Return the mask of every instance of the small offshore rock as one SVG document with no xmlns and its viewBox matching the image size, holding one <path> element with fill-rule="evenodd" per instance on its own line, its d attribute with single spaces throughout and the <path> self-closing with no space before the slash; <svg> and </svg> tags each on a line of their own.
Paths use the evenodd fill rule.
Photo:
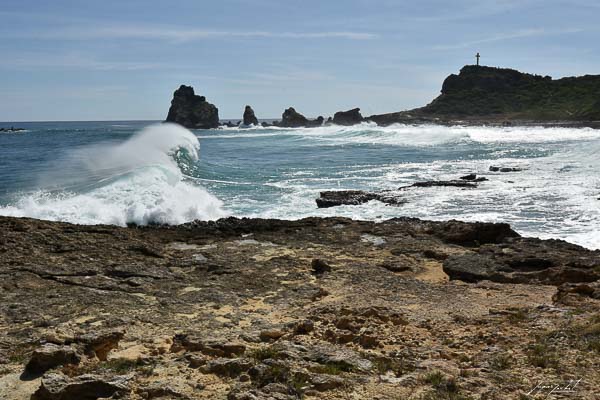
<svg viewBox="0 0 600 400">
<path fill-rule="evenodd" d="M 251 106 L 247 105 L 246 104 L 245 109 L 243 115 L 243 124 L 247 126 L 252 125 L 258 126 L 259 125 L 259 121 L 255 115 L 254 111 Z"/>
<path fill-rule="evenodd" d="M 505 172 L 503 173 L 510 172 L 519 172 L 523 170 L 521 168 L 511 167 L 506 167 L 490 166 L 489 169 L 489 171 L 494 172 Z"/>
<path fill-rule="evenodd" d="M 337 112 L 334 115 L 332 122 L 337 125 L 348 126 L 355 125 L 361 123 L 364 119 L 360 112 L 360 108 L 355 108 L 350 110 Z"/>
</svg>

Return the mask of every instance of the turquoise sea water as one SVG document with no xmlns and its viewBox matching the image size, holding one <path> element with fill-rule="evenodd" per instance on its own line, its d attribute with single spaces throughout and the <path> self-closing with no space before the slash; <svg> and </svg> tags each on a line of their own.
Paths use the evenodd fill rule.
<svg viewBox="0 0 600 400">
<path fill-rule="evenodd" d="M 584 128 L 512 127 L 508 128 L 423 126 L 399 125 L 383 128 L 367 124 L 351 127 L 334 126 L 308 129 L 257 128 L 190 131 L 176 126 L 148 121 L 70 122 L 0 124 L 6 127 L 13 125 L 25 128 L 25 132 L 0 132 L 0 214 L 91 224 L 106 223 L 124 225 L 128 223 L 180 223 L 195 219 L 213 219 L 228 215 L 293 219 L 309 216 L 346 216 L 358 219 L 380 220 L 400 216 L 411 216 L 430 219 L 458 219 L 508 222 L 522 234 L 565 239 L 592 248 L 600 247 L 600 131 Z M 469 172 L 490 178 L 476 189 L 424 188 L 401 191 L 408 203 L 398 208 L 374 201 L 364 205 L 317 209 L 315 199 L 322 190 L 349 189 L 394 189 L 417 181 L 437 179 L 454 179 Z M 492 165 L 524 168 L 521 173 L 492 173 L 487 170 Z"/>
</svg>

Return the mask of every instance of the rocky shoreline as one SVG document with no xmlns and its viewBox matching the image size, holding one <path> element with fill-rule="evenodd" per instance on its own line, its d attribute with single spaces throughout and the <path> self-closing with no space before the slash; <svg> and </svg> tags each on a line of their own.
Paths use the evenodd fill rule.
<svg viewBox="0 0 600 400">
<path fill-rule="evenodd" d="M 352 126 L 365 122 L 385 126 L 396 124 L 417 124 L 513 126 L 580 127 L 600 128 L 600 104 L 597 94 L 600 89 L 600 75 L 589 75 L 554 80 L 550 77 L 523 73 L 512 69 L 473 65 L 462 67 L 459 74 L 451 74 L 443 82 L 440 95 L 425 106 L 410 110 L 363 117 L 359 108 L 336 112 L 333 117 L 325 119 L 322 115 L 312 121 L 291 107 L 283 112 L 281 120 L 270 124 L 263 121 L 262 126 L 299 127 L 316 127 L 326 125 Z M 243 122 L 220 124 L 216 107 L 206 101 L 205 97 L 195 95 L 192 87 L 182 85 L 174 94 L 166 121 L 175 122 L 192 129 L 210 129 L 222 126 L 235 127 L 259 124 L 250 105 L 245 107 Z M 251 121 L 246 118 L 247 111 L 255 118 Z"/>
<path fill-rule="evenodd" d="M 594 398 L 600 383 L 600 253 L 561 241 L 522 238 L 506 224 L 423 221 L 404 217 L 379 223 L 337 218 L 309 218 L 297 221 L 228 218 L 212 222 L 194 222 L 178 226 L 121 227 L 76 225 L 22 218 L 0 217 L 0 398 L 13 399 L 263 399 L 508 399 L 547 398 L 548 390 L 538 386 L 571 383 L 574 398 Z"/>
</svg>

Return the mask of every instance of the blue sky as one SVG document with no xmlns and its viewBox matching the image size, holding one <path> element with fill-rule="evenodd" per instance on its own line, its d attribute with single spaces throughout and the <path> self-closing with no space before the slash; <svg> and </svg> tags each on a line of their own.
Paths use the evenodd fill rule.
<svg viewBox="0 0 600 400">
<path fill-rule="evenodd" d="M 165 119 L 173 91 L 181 84 L 189 84 L 219 107 L 221 118 L 240 118 L 245 104 L 251 104 L 260 118 L 278 117 L 288 105 L 309 116 L 332 115 L 335 111 L 360 106 L 364 116 L 422 106 L 438 95 L 444 77 L 473 62 L 476 51 L 482 54 L 482 64 L 506 67 L 557 77 L 586 74 L 600 74 L 600 31 L 597 20 L 600 15 L 600 0 L 423 0 L 419 1 L 365 0 L 334 1 L 318 0 L 221 0 L 205 1 L 105 0 L 101 1 L 71 0 L 2 0 L 0 7 L 0 121 Z"/>
</svg>

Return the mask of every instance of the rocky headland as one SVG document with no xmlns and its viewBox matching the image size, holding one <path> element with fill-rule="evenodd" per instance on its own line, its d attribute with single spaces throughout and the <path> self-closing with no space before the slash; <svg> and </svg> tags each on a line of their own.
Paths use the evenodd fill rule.
<svg viewBox="0 0 600 400">
<path fill-rule="evenodd" d="M 453 125 L 457 124 L 478 125 L 531 125 L 589 127 L 600 128 L 600 75 L 589 75 L 556 79 L 550 77 L 525 73 L 512 69 L 473 65 L 467 65 L 462 68 L 458 74 L 452 74 L 445 79 L 442 85 L 441 94 L 426 106 L 410 110 L 362 117 L 359 108 L 335 113 L 334 117 L 326 119 L 321 117 L 311 121 L 291 107 L 285 110 L 280 121 L 274 123 L 275 126 L 290 127 L 313 127 L 328 124 L 347 126 L 358 124 L 362 122 L 372 122 L 382 126 L 398 123 L 418 124 L 429 123 Z M 167 121 L 177 122 L 189 128 L 197 128 L 203 126 L 213 127 L 218 126 L 218 120 L 210 119 L 211 123 L 198 123 L 198 118 L 189 120 L 188 115 L 193 114 L 205 115 L 204 111 L 193 112 L 189 110 L 201 109 L 201 102 L 188 95 L 182 98 L 180 93 L 176 106 L 172 105 L 173 115 L 184 115 L 177 120 L 168 117 Z M 173 102 L 183 87 L 188 92 L 190 87 L 182 86 L 176 93 Z"/>
<path fill-rule="evenodd" d="M 568 398 L 595 399 L 600 380 L 600 253 L 557 240 L 523 238 L 506 224 L 422 221 L 405 217 L 378 223 L 338 218 L 311 218 L 295 221 L 230 218 L 212 222 L 194 222 L 178 226 L 119 227 L 78 225 L 21 218 L 0 217 L 0 399 L 299 399 L 524 399 L 547 398 L 551 386 L 572 384 Z"/>
</svg>

